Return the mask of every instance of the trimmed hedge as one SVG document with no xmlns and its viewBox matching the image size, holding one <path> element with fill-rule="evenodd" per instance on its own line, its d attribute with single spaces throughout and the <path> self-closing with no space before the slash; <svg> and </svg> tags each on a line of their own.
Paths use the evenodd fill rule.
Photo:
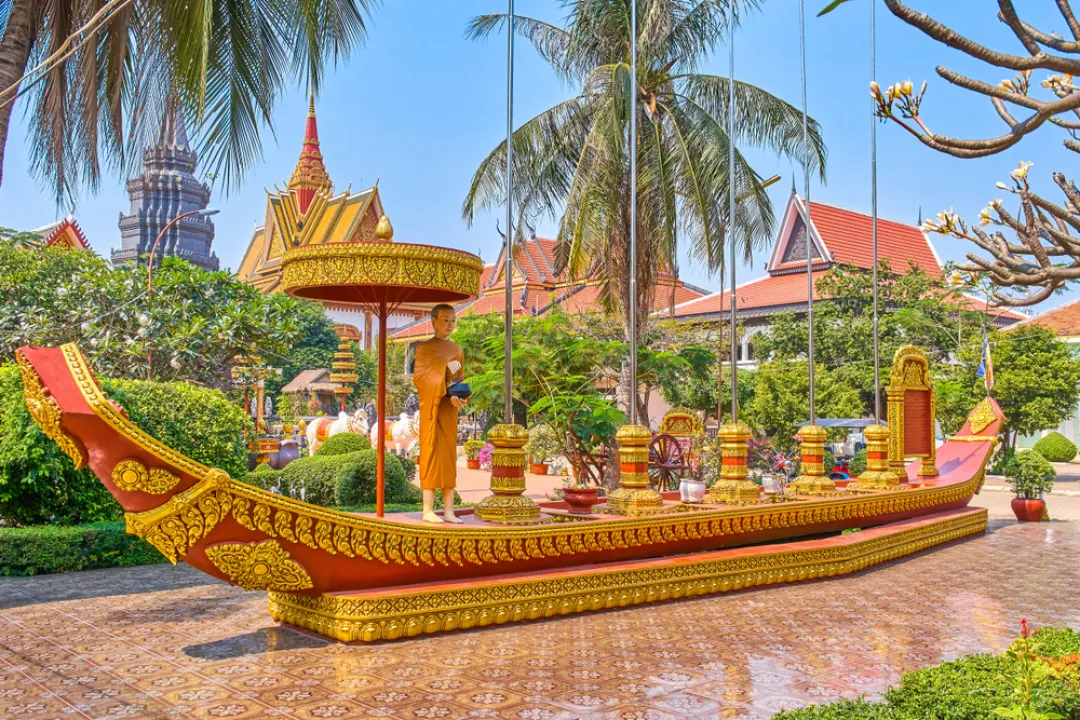
<svg viewBox="0 0 1080 720">
<path fill-rule="evenodd" d="M 1050 462 L 1068 462 L 1074 459 L 1077 453 L 1077 446 L 1067 438 L 1055 431 L 1040 439 L 1031 449 Z"/>
<path fill-rule="evenodd" d="M 997 716 L 995 709 L 1012 705 L 1015 701 L 1015 671 L 1006 655 L 977 654 L 964 657 L 954 661 L 904 674 L 899 686 L 891 688 L 885 693 L 883 702 L 843 701 L 778 713 L 773 720 L 983 720 Z M 1055 712 L 1070 720 L 1080 720 L 1080 688 L 1059 679 L 1051 678 L 1038 685 L 1033 694 L 1033 705 L 1042 712 Z M 1080 634 L 1069 629 L 1043 627 L 1032 635 L 1031 650 L 1041 656 L 1058 657 L 1080 653 Z"/>
<path fill-rule="evenodd" d="M 323 455 L 320 450 L 316 456 L 301 458 L 292 462 L 279 472 L 262 464 L 247 476 L 246 481 L 256 486 L 311 503 L 328 507 L 365 505 L 375 502 L 376 465 L 377 455 L 372 449 L 352 453 Z M 401 458 L 387 452 L 385 459 L 386 503 L 415 504 L 421 500 L 421 492 L 407 479 Z"/>
<path fill-rule="evenodd" d="M 367 437 L 353 433 L 339 433 L 328 438 L 316 451 L 315 456 L 326 456 L 346 454 L 364 451 L 373 451 L 372 442 Z"/>
<path fill-rule="evenodd" d="M 36 526 L 21 528 L 0 528 L 0 576 L 22 576 L 66 572 L 109 567 L 125 567 L 166 562 L 165 557 L 146 541 L 126 533 L 123 521 L 62 527 Z"/>
</svg>

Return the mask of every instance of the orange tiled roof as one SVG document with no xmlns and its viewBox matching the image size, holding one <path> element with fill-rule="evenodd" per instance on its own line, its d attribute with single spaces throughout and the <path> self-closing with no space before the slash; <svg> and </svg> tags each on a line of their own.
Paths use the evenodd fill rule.
<svg viewBox="0 0 1080 720">
<path fill-rule="evenodd" d="M 1048 328 L 1060 337 L 1080 337 L 1080 299 L 1077 299 L 1024 320 L 1014 326 L 1031 325 Z"/>
</svg>

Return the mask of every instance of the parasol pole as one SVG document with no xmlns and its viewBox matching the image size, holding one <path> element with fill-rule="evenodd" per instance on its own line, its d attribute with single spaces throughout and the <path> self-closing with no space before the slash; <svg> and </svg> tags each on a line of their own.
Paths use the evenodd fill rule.
<svg viewBox="0 0 1080 720">
<path fill-rule="evenodd" d="M 871 98 L 871 178 L 872 224 L 873 329 L 874 381 L 874 415 L 875 423 L 881 423 L 880 395 L 880 358 L 879 335 L 879 300 L 878 277 L 879 250 L 878 239 L 878 209 L 876 119 L 875 114 L 876 100 Z M 870 15 L 870 67 L 871 81 L 875 80 L 876 69 L 875 26 L 875 10 L 876 0 L 871 0 Z"/>
<path fill-rule="evenodd" d="M 508 0 L 507 88 L 507 131 L 506 154 L 506 218 L 507 228 L 504 264 L 504 306 L 505 312 L 504 325 L 504 423 L 513 425 L 512 376 L 512 337 L 513 305 L 512 276 L 514 232 L 512 222 L 513 196 L 513 89 L 514 11 L 514 0 Z"/>
<path fill-rule="evenodd" d="M 637 53 L 636 48 L 637 26 L 636 14 L 637 8 L 636 0 L 630 0 L 630 39 L 631 61 L 630 90 L 631 101 L 630 106 L 630 227 L 629 240 L 630 250 L 628 299 L 629 341 L 630 348 L 629 367 L 629 422 L 631 426 L 637 425 L 638 418 L 637 403 L 637 259 L 636 230 L 637 214 L 636 210 L 637 176 L 636 148 L 637 144 L 637 90 L 636 67 Z"/>
<path fill-rule="evenodd" d="M 737 203 L 736 190 L 735 116 L 734 41 L 735 14 L 733 8 L 729 14 L 729 120 L 728 124 L 729 156 L 729 203 L 728 236 L 730 244 L 730 337 L 731 380 L 730 387 L 732 424 L 738 423 L 737 382 L 736 280 L 736 261 L 735 224 Z"/>
<path fill-rule="evenodd" d="M 387 303 L 384 296 L 379 302 L 378 374 L 377 407 L 377 415 L 376 430 L 378 439 L 377 444 L 377 460 L 376 513 L 378 517 L 383 517 L 384 513 L 385 491 L 385 422 L 386 388 L 386 344 L 387 322 Z"/>
<path fill-rule="evenodd" d="M 800 60 L 802 99 L 802 137 L 804 145 L 804 156 L 803 161 L 806 238 L 807 270 L 807 291 L 808 307 L 807 311 L 808 331 L 809 414 L 809 422 L 812 426 L 816 422 L 815 399 L 815 363 L 813 320 L 813 251 L 809 204 L 810 200 L 810 147 L 808 135 L 805 20 L 805 0 L 800 0 L 799 5 L 800 39 Z"/>
</svg>

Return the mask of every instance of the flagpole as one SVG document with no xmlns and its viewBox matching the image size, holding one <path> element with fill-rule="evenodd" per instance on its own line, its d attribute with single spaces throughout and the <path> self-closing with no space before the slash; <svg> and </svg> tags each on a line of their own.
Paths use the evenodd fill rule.
<svg viewBox="0 0 1080 720">
<path fill-rule="evenodd" d="M 873 335 L 874 387 L 874 423 L 881 423 L 880 392 L 879 296 L 878 279 L 879 250 L 878 237 L 878 202 L 876 129 L 877 119 L 875 115 L 876 100 L 871 97 L 871 172 L 872 228 Z M 870 9 L 870 67 L 871 81 L 875 81 L 876 69 L 876 42 L 875 9 L 877 0 L 871 0 Z"/>
<path fill-rule="evenodd" d="M 805 22 L 805 0 L 800 0 L 799 5 L 801 77 L 802 101 L 802 136 L 804 147 L 803 169 L 804 173 L 804 190 L 806 237 L 807 296 L 808 348 L 809 411 L 809 421 L 812 426 L 816 420 L 815 397 L 815 364 L 813 314 L 813 242 L 810 217 L 810 148 L 808 134 Z"/>
<path fill-rule="evenodd" d="M 504 328 L 504 423 L 513 425 L 512 374 L 512 345 L 513 300 L 512 279 L 514 232 L 512 222 L 513 196 L 513 149 L 512 145 L 513 127 L 513 81 L 514 69 L 513 62 L 514 40 L 514 0 L 508 0 L 507 88 L 507 131 L 506 154 L 506 217 L 507 229 L 503 276 L 504 286 L 504 307 L 505 311 Z"/>
<path fill-rule="evenodd" d="M 628 302 L 627 308 L 629 324 L 629 335 L 628 339 L 630 347 L 629 368 L 629 424 L 636 425 L 638 420 L 637 399 L 637 261 L 636 228 L 637 216 L 636 205 L 637 183 L 637 162 L 636 158 L 637 136 L 637 120 L 636 116 L 637 94 L 636 61 L 637 57 L 636 42 L 637 35 L 636 0 L 630 0 L 630 48 L 631 52 L 630 97 L 630 225 L 629 242 L 630 248 Z"/>
<path fill-rule="evenodd" d="M 735 114 L 734 47 L 734 37 L 735 13 L 733 9 L 729 13 L 729 116 L 728 120 L 729 162 L 729 199 L 728 240 L 730 244 L 730 302 L 730 336 L 731 380 L 730 387 L 732 424 L 738 423 L 738 410 L 737 395 L 738 389 L 737 364 L 736 275 L 736 249 L 735 234 L 737 201 L 736 190 Z"/>
</svg>

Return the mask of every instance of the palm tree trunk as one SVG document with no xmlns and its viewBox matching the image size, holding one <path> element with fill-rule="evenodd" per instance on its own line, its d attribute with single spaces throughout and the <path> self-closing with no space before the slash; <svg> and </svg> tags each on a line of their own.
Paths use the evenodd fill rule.
<svg viewBox="0 0 1080 720">
<path fill-rule="evenodd" d="M 33 24 L 33 19 L 38 16 L 38 0 L 16 0 L 11 10 L 6 29 L 0 42 L 0 90 L 5 89 L 15 83 L 25 71 L 29 59 L 32 42 L 36 33 Z M 10 103 L 0 108 L 0 187 L 3 181 L 4 152 L 14 103 Z"/>
</svg>

